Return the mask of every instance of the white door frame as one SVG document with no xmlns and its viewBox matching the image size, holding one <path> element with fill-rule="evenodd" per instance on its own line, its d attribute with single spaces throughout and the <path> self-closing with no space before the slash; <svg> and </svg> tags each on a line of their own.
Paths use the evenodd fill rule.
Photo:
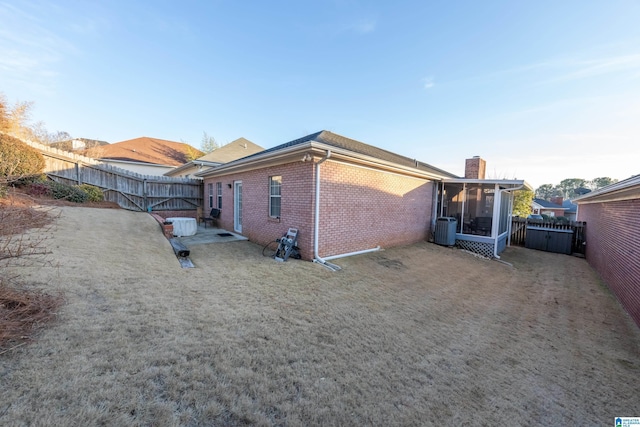
<svg viewBox="0 0 640 427">
<path fill-rule="evenodd" d="M 238 233 L 242 233 L 242 181 L 234 181 L 234 231 Z"/>
</svg>

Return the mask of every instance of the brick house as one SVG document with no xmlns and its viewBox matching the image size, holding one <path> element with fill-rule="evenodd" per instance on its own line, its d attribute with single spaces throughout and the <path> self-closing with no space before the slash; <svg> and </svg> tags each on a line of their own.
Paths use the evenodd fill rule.
<svg viewBox="0 0 640 427">
<path fill-rule="evenodd" d="M 636 323 L 640 326 L 640 174 L 626 180 L 601 188 L 573 200 L 578 205 L 577 214 L 578 221 L 587 221 L 586 236 L 586 257 L 588 262 L 598 273 Z"/>
<path fill-rule="evenodd" d="M 428 237 L 435 221 L 436 210 L 437 182 L 457 176 L 427 164 L 326 131 L 321 131 L 197 174 L 204 179 L 205 199 L 205 210 L 215 207 L 221 210 L 220 227 L 240 233 L 256 243 L 265 244 L 281 236 L 291 227 L 299 228 L 298 244 L 303 259 L 321 262 L 340 256 L 422 241 Z"/>
<path fill-rule="evenodd" d="M 551 217 L 564 217 L 566 208 L 563 205 L 563 197 L 554 197 L 549 201 L 542 199 L 537 198 L 533 199 L 531 206 L 533 214 L 542 214 L 547 215 Z"/>
</svg>

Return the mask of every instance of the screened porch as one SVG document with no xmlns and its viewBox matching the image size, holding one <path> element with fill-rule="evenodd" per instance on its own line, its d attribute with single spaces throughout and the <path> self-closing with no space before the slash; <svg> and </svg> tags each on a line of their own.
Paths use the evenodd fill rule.
<svg viewBox="0 0 640 427">
<path fill-rule="evenodd" d="M 452 217 L 457 219 L 456 234 L 456 245 L 462 248 L 489 258 L 499 258 L 499 254 L 508 246 L 511 229 L 511 220 L 513 205 L 513 192 L 520 189 L 532 190 L 524 180 L 446 179 L 439 185 L 437 213 L 438 217 Z"/>
</svg>

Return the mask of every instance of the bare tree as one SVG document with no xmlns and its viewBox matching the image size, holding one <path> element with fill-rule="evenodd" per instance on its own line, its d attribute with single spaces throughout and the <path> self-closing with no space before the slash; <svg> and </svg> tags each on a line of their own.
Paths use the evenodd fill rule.
<svg viewBox="0 0 640 427">
<path fill-rule="evenodd" d="M 203 132 L 203 136 L 201 142 L 201 151 L 205 153 L 209 153 L 219 148 L 220 148 L 220 146 L 213 136 L 209 136 L 206 132 Z"/>
</svg>

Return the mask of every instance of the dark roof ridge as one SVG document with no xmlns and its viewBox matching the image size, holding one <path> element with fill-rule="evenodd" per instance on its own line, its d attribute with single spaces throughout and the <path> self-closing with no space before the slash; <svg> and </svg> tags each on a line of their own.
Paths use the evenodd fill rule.
<svg viewBox="0 0 640 427">
<path fill-rule="evenodd" d="M 325 130 L 316 132 L 243 158 L 248 159 L 255 156 L 277 151 L 286 148 L 314 141 L 360 154 L 372 157 L 384 161 L 397 164 L 451 177 L 456 177 L 456 175 L 450 173 L 423 162 L 386 150 Z"/>
</svg>

